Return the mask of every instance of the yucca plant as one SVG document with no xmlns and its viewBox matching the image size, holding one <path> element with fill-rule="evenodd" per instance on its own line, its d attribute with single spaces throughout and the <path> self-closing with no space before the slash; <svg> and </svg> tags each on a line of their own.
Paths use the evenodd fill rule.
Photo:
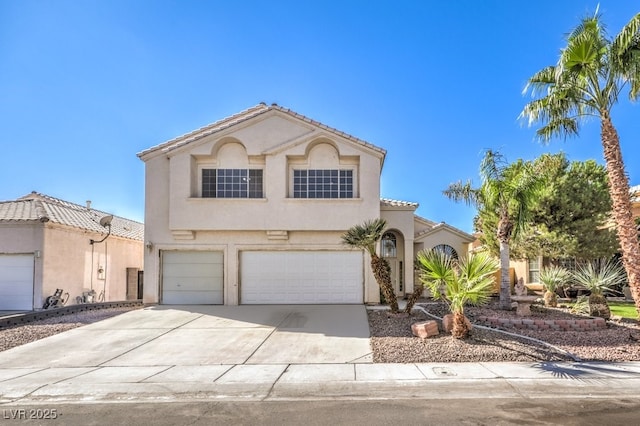
<svg viewBox="0 0 640 426">
<path fill-rule="evenodd" d="M 571 278 L 571 273 L 566 269 L 559 266 L 554 265 L 542 268 L 539 275 L 539 279 L 545 288 L 545 292 L 543 297 L 545 306 L 553 307 L 557 307 L 557 295 L 556 293 L 558 289 L 563 287 Z"/>
<path fill-rule="evenodd" d="M 577 268 L 572 275 L 574 281 L 583 286 L 591 292 L 589 299 L 589 315 L 609 319 L 611 315 L 610 310 L 604 292 L 624 282 L 626 274 L 622 266 L 617 261 L 603 261 L 599 265 L 594 262 L 588 263 Z"/>
<path fill-rule="evenodd" d="M 470 332 L 467 319 L 464 314 L 464 306 L 467 304 L 482 305 L 488 302 L 492 293 L 494 280 L 493 275 L 499 268 L 499 263 L 495 258 L 485 253 L 475 254 L 470 254 L 467 258 L 457 261 L 448 255 L 438 250 L 423 250 L 417 254 L 418 265 L 420 269 L 420 280 L 430 291 L 434 300 L 444 299 L 453 314 L 453 324 L 452 335 L 456 338 L 467 338 Z"/>
</svg>

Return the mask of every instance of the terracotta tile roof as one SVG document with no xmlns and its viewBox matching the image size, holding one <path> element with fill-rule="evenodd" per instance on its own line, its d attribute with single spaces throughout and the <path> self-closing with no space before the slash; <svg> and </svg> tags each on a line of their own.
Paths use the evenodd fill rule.
<svg viewBox="0 0 640 426">
<path fill-rule="evenodd" d="M 386 150 L 343 132 L 288 109 L 275 104 L 268 106 L 264 102 L 257 105 L 208 125 L 145 150 L 138 153 L 138 157 L 142 157 L 157 150 L 168 152 L 206 136 L 210 135 L 270 111 L 275 110 L 318 127 L 379 152 L 386 155 Z"/>
<path fill-rule="evenodd" d="M 381 199 L 381 205 L 383 206 L 396 207 L 412 207 L 417 208 L 419 205 L 419 203 L 405 201 L 382 198 Z"/>
<path fill-rule="evenodd" d="M 100 219 L 110 213 L 92 209 L 33 191 L 32 193 L 13 201 L 0 202 L 0 223 L 7 222 L 24 222 L 35 221 L 56 223 L 99 233 L 106 233 L 107 229 L 99 224 Z M 114 216 L 111 225 L 111 235 L 136 240 L 143 240 L 144 230 L 144 224 L 121 217 Z"/>
<path fill-rule="evenodd" d="M 457 234 L 465 239 L 469 242 L 473 242 L 476 238 L 472 235 L 455 227 L 444 222 L 436 223 L 433 227 L 424 230 L 420 232 L 416 233 L 414 237 L 416 240 L 427 235 L 429 235 L 438 231 L 441 229 L 445 229 Z"/>
</svg>

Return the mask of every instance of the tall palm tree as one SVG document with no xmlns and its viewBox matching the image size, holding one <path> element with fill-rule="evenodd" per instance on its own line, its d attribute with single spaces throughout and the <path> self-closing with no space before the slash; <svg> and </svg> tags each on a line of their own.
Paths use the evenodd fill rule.
<svg viewBox="0 0 640 426">
<path fill-rule="evenodd" d="M 465 183 L 459 182 L 451 184 L 443 193 L 448 197 L 456 201 L 465 201 L 468 205 L 475 205 L 481 215 L 483 211 L 495 215 L 498 219 L 496 234 L 500 247 L 500 267 L 501 271 L 500 304 L 500 309 L 511 309 L 511 289 L 509 279 L 509 246 L 510 240 L 526 227 L 529 216 L 543 182 L 541 175 L 528 163 L 521 161 L 508 165 L 500 153 L 488 149 L 482 161 L 480 169 L 481 187 L 473 188 L 470 181 Z"/>
<path fill-rule="evenodd" d="M 376 249 L 376 245 L 382 236 L 386 226 L 386 221 L 381 218 L 366 221 L 361 225 L 355 225 L 345 232 L 342 236 L 343 243 L 349 246 L 365 250 L 370 254 L 372 271 L 385 299 L 389 305 L 392 312 L 397 314 L 399 309 L 396 295 L 391 283 L 390 268 L 388 262 L 377 254 Z"/>
<path fill-rule="evenodd" d="M 578 135 L 581 120 L 591 117 L 598 117 L 601 125 L 601 141 L 608 175 L 613 215 L 620 242 L 623 262 L 636 306 L 640 312 L 640 247 L 638 243 L 638 232 L 634 224 L 631 211 L 629 184 L 624 165 L 617 131 L 612 122 L 611 111 L 625 87 L 629 87 L 629 99 L 636 100 L 640 91 L 640 13 L 634 16 L 618 35 L 609 40 L 597 10 L 593 17 L 584 18 L 576 28 L 568 34 L 566 47 L 562 50 L 557 64 L 543 69 L 530 78 L 523 93 L 531 92 L 532 97 L 541 96 L 526 105 L 520 116 L 529 119 L 529 126 L 539 121 L 543 126 L 537 130 L 537 136 L 544 142 L 548 142 L 552 137 Z"/>
<path fill-rule="evenodd" d="M 471 254 L 467 258 L 457 261 L 441 251 L 437 250 L 424 250 L 418 253 L 417 258 L 420 271 L 420 281 L 429 288 L 434 299 L 444 299 L 454 316 L 452 334 L 456 338 L 466 338 L 469 334 L 468 321 L 464 314 L 464 305 L 469 304 L 481 305 L 487 303 L 493 289 L 493 275 L 499 266 L 497 261 L 487 253 Z"/>
</svg>

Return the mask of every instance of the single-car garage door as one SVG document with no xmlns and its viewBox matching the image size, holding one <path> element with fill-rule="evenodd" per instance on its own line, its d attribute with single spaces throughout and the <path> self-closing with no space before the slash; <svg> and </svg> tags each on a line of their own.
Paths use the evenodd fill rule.
<svg viewBox="0 0 640 426">
<path fill-rule="evenodd" d="M 363 303 L 363 256 L 361 252 L 347 251 L 246 251 L 241 253 L 241 304 L 320 304 Z"/>
<path fill-rule="evenodd" d="M 0 310 L 33 310 L 33 288 L 34 258 L 32 254 L 27 255 L 0 255 Z"/>
<path fill-rule="evenodd" d="M 223 304 L 223 252 L 203 251 L 163 251 L 162 256 L 162 304 Z"/>
</svg>

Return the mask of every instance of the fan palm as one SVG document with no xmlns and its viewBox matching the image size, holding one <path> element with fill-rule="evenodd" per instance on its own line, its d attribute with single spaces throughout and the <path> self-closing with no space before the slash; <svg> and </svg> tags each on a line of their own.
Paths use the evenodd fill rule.
<svg viewBox="0 0 640 426">
<path fill-rule="evenodd" d="M 441 299 L 447 303 L 454 317 L 452 335 L 456 338 L 464 338 L 468 336 L 470 331 L 467 319 L 464 314 L 464 305 L 469 304 L 480 305 L 488 303 L 493 289 L 493 275 L 499 266 L 497 260 L 486 253 L 472 254 L 468 257 L 458 261 L 438 250 L 423 250 L 417 254 L 418 265 L 420 269 L 420 279 L 424 285 L 428 287 L 435 301 Z"/>
<path fill-rule="evenodd" d="M 577 268 L 573 273 L 573 278 L 575 282 L 583 286 L 591 292 L 588 300 L 589 304 L 589 315 L 601 317 L 606 319 L 610 318 L 610 310 L 604 292 L 624 282 L 625 274 L 624 270 L 618 262 L 609 261 L 598 264 L 591 262 Z"/>
<path fill-rule="evenodd" d="M 343 243 L 351 247 L 367 250 L 366 251 L 370 254 L 372 271 L 385 299 L 393 313 L 398 313 L 398 304 L 394 289 L 391 283 L 390 267 L 386 259 L 379 256 L 376 251 L 376 245 L 382 236 L 386 226 L 386 220 L 379 218 L 372 220 L 366 221 L 361 225 L 355 225 L 345 232 L 342 236 Z"/>
<path fill-rule="evenodd" d="M 557 305 L 557 296 L 556 291 L 564 286 L 571 278 L 571 273 L 566 269 L 555 265 L 542 268 L 539 275 L 539 279 L 545 288 L 544 299 L 545 306 L 556 307 Z"/>
<path fill-rule="evenodd" d="M 532 76 L 523 93 L 531 92 L 532 97 L 541 96 L 527 104 L 520 115 L 528 120 L 530 125 L 539 121 L 543 126 L 537 130 L 537 136 L 544 142 L 548 142 L 552 137 L 578 135 L 581 120 L 591 117 L 599 118 L 601 126 L 601 141 L 606 165 L 612 204 L 612 212 L 621 247 L 622 259 L 636 307 L 640 312 L 640 247 L 638 243 L 638 232 L 634 224 L 631 209 L 629 185 L 623 162 L 619 136 L 611 118 L 611 112 L 625 87 L 629 88 L 629 100 L 636 100 L 640 91 L 640 13 L 636 14 L 613 39 L 609 39 L 599 16 L 597 12 L 591 17 L 584 18 L 576 28 L 568 34 L 566 47 L 561 50 L 560 58 L 555 66 L 548 66 Z"/>
<path fill-rule="evenodd" d="M 532 208 L 543 185 L 543 178 L 531 165 L 520 160 L 515 163 L 508 165 L 501 154 L 495 151 L 487 150 L 480 166 L 481 187 L 473 188 L 470 182 L 463 183 L 459 182 L 451 184 L 443 193 L 448 197 L 456 201 L 464 201 L 470 205 L 475 205 L 479 211 L 486 211 L 498 217 L 496 234 L 500 247 L 500 265 L 501 273 L 500 296 L 500 308 L 505 309 L 511 309 L 509 273 L 509 241 L 525 228 Z"/>
</svg>

